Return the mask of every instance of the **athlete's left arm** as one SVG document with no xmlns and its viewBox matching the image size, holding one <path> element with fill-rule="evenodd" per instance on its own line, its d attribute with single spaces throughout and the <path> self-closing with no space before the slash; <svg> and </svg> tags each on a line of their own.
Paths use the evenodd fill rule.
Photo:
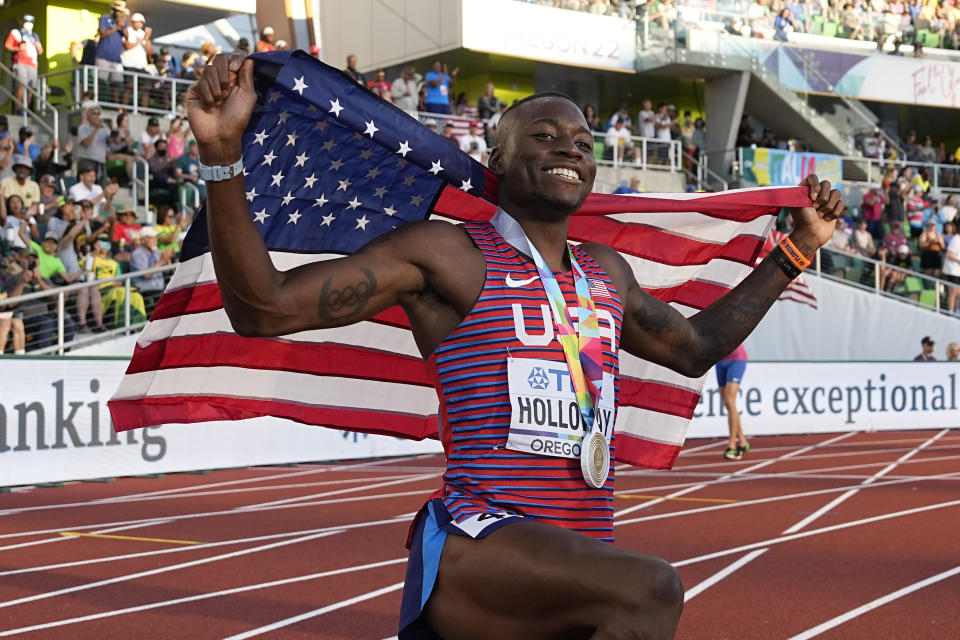
<svg viewBox="0 0 960 640">
<path fill-rule="evenodd" d="M 684 375 L 696 377 L 704 374 L 717 362 L 731 353 L 748 336 L 791 281 L 781 268 L 768 256 L 738 285 L 708 307 L 687 319 L 669 305 L 645 292 L 639 285 L 626 261 L 610 248 L 602 248 L 595 256 L 607 267 L 624 303 L 624 316 L 620 347 L 636 356 L 665 366 Z M 796 225 L 789 238 L 808 259 L 812 259 L 817 249 L 831 237 L 838 217 L 843 213 L 845 206 L 837 190 L 832 190 L 829 181 L 820 182 L 811 174 L 800 185 L 809 187 L 812 206 L 790 210 Z M 595 250 L 593 244 L 588 250 L 593 254 Z"/>
</svg>

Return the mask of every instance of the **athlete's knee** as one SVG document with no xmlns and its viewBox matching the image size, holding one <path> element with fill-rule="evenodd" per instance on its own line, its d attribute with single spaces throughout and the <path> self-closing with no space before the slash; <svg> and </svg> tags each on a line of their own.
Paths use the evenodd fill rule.
<svg viewBox="0 0 960 640">
<path fill-rule="evenodd" d="M 598 628 L 598 638 L 672 639 L 683 606 L 684 590 L 679 574 L 673 566 L 661 559 L 650 556 L 639 556 L 630 559 L 623 573 L 624 582 L 620 584 L 615 609 L 604 620 L 602 626 Z"/>
</svg>

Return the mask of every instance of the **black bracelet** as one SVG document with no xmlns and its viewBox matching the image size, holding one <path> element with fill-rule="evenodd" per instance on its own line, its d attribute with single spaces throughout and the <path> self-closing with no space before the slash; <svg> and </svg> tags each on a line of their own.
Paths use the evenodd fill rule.
<svg viewBox="0 0 960 640">
<path fill-rule="evenodd" d="M 776 246 L 769 254 L 773 261 L 780 266 L 787 276 L 792 280 L 798 277 L 802 272 L 788 257 L 780 246 Z"/>
</svg>

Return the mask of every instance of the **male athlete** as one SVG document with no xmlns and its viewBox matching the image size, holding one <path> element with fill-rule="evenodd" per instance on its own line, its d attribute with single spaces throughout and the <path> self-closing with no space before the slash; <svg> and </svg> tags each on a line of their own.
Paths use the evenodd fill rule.
<svg viewBox="0 0 960 640">
<path fill-rule="evenodd" d="M 672 638 L 683 605 L 683 589 L 676 570 L 659 558 L 620 549 L 603 541 L 612 541 L 613 478 L 602 479 L 599 488 L 590 487 L 580 462 L 561 446 L 538 451 L 518 424 L 549 399 L 530 390 L 559 383 L 574 403 L 568 386 L 584 379 L 568 350 L 552 336 L 569 336 L 573 323 L 553 311 L 558 296 L 575 319 L 579 303 L 581 364 L 588 369 L 583 353 L 591 353 L 603 372 L 590 378 L 589 394 L 579 394 L 565 424 L 597 430 L 575 410 L 596 402 L 598 415 L 615 405 L 618 348 L 690 376 L 699 376 L 740 345 L 791 280 L 780 249 L 773 251 L 741 284 L 690 320 L 640 289 L 625 261 L 611 248 L 591 243 L 567 249 L 568 220 L 590 194 L 596 173 L 592 136 L 578 107 L 567 98 L 551 95 L 529 98 L 506 111 L 497 128 L 498 143 L 488 167 L 499 178 L 499 211 L 492 222 L 458 226 L 438 221 L 413 222 L 384 235 L 349 257 L 277 271 L 249 215 L 242 176 L 207 183 L 209 239 L 225 308 L 237 333 L 246 336 L 274 336 L 359 322 L 397 304 L 405 310 L 420 352 L 437 373 L 441 408 L 440 428 L 448 462 L 442 489 L 422 509 L 413 528 L 400 638 L 490 639 L 587 638 Z M 205 165 L 231 166 L 241 158 L 241 137 L 254 107 L 253 62 L 236 55 L 216 57 L 187 95 L 189 118 Z M 839 193 L 813 176 L 805 179 L 813 205 L 792 211 L 796 227 L 789 238 L 807 259 L 829 238 L 844 207 Z"/>
</svg>

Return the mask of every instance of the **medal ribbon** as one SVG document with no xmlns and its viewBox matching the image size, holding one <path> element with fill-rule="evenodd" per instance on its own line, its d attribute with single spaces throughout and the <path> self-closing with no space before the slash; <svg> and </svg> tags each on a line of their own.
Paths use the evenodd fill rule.
<svg viewBox="0 0 960 640">
<path fill-rule="evenodd" d="M 578 325 L 579 335 L 573 329 L 570 311 L 556 278 L 532 243 L 526 238 L 530 254 L 537 268 L 548 299 L 568 367 L 578 406 L 588 428 L 592 430 L 594 422 L 594 407 L 599 401 L 603 381 L 602 352 L 598 320 L 595 305 L 590 295 L 588 281 L 571 248 L 567 247 L 573 271 L 579 310 Z"/>
</svg>

